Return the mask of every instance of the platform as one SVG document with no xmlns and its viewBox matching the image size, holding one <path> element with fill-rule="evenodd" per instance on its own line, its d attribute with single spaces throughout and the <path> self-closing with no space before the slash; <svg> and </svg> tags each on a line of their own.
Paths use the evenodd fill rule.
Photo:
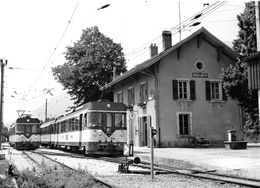
<svg viewBox="0 0 260 188">
<path fill-rule="evenodd" d="M 189 168 L 195 168 L 212 170 L 216 170 L 222 172 L 231 172 L 235 174 L 243 174 L 248 177 L 260 179 L 260 144 L 248 144 L 247 149 L 239 150 L 232 150 L 224 148 L 154 148 L 154 158 L 155 164 L 158 164 L 177 168 L 183 166 Z M 150 161 L 150 148 L 146 147 L 134 147 L 134 156 L 140 157 L 141 161 Z"/>
</svg>

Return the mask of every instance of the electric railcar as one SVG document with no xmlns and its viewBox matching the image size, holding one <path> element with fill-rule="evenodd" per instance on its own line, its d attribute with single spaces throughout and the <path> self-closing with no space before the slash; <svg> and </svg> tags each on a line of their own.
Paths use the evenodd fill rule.
<svg viewBox="0 0 260 188">
<path fill-rule="evenodd" d="M 28 115 L 19 118 L 11 125 L 9 133 L 9 141 L 10 145 L 17 149 L 22 149 L 26 150 L 31 149 L 35 149 L 39 147 L 40 145 L 40 120 L 37 118 L 33 118 Z"/>
<path fill-rule="evenodd" d="M 123 103 L 105 102 L 90 102 L 80 107 L 74 111 L 70 113 L 63 116 L 59 117 L 54 120 L 45 123 L 41 125 L 41 144 L 53 148 L 63 148 L 73 150 L 83 150 L 86 154 L 95 155 L 119 155 L 123 154 L 124 145 L 127 141 L 126 114 L 126 107 Z"/>
</svg>

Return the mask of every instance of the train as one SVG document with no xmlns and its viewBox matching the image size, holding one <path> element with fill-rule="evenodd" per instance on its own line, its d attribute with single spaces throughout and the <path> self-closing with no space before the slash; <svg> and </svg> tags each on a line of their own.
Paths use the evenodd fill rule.
<svg viewBox="0 0 260 188">
<path fill-rule="evenodd" d="M 103 102 L 89 102 L 75 109 L 71 112 L 65 115 L 56 118 L 50 121 L 44 123 L 40 126 L 41 134 L 41 145 L 51 148 L 61 148 L 76 151 L 83 151 L 87 155 L 123 155 L 124 146 L 127 141 L 126 110 L 126 106 L 122 103 L 110 102 Z"/>
<path fill-rule="evenodd" d="M 29 115 L 26 115 L 19 117 L 11 126 L 9 130 L 9 144 L 16 149 L 21 150 L 26 150 L 35 149 L 39 147 L 40 145 L 40 129 L 41 121 L 37 118 L 33 118 Z"/>
</svg>

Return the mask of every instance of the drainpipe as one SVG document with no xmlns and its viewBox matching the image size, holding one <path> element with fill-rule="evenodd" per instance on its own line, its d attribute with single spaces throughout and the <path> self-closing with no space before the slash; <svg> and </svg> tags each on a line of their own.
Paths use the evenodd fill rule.
<svg viewBox="0 0 260 188">
<path fill-rule="evenodd" d="M 160 148 L 161 144 L 160 127 L 159 106 L 159 83 L 158 74 L 158 70 L 159 62 L 157 66 L 155 64 L 155 72 L 154 76 L 155 86 L 155 110 L 156 126 L 157 133 L 156 136 L 156 140 L 159 142 L 156 142 L 156 147 L 159 148 Z"/>
</svg>

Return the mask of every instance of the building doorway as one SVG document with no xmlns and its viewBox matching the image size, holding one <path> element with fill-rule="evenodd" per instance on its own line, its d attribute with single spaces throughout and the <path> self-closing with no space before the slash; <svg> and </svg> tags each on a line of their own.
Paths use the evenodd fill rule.
<svg viewBox="0 0 260 188">
<path fill-rule="evenodd" d="M 147 120 L 147 116 L 144 116 L 140 118 L 139 131 L 140 129 L 140 138 L 139 136 L 140 142 L 139 141 L 140 145 L 141 146 L 148 146 L 148 127 Z"/>
</svg>

